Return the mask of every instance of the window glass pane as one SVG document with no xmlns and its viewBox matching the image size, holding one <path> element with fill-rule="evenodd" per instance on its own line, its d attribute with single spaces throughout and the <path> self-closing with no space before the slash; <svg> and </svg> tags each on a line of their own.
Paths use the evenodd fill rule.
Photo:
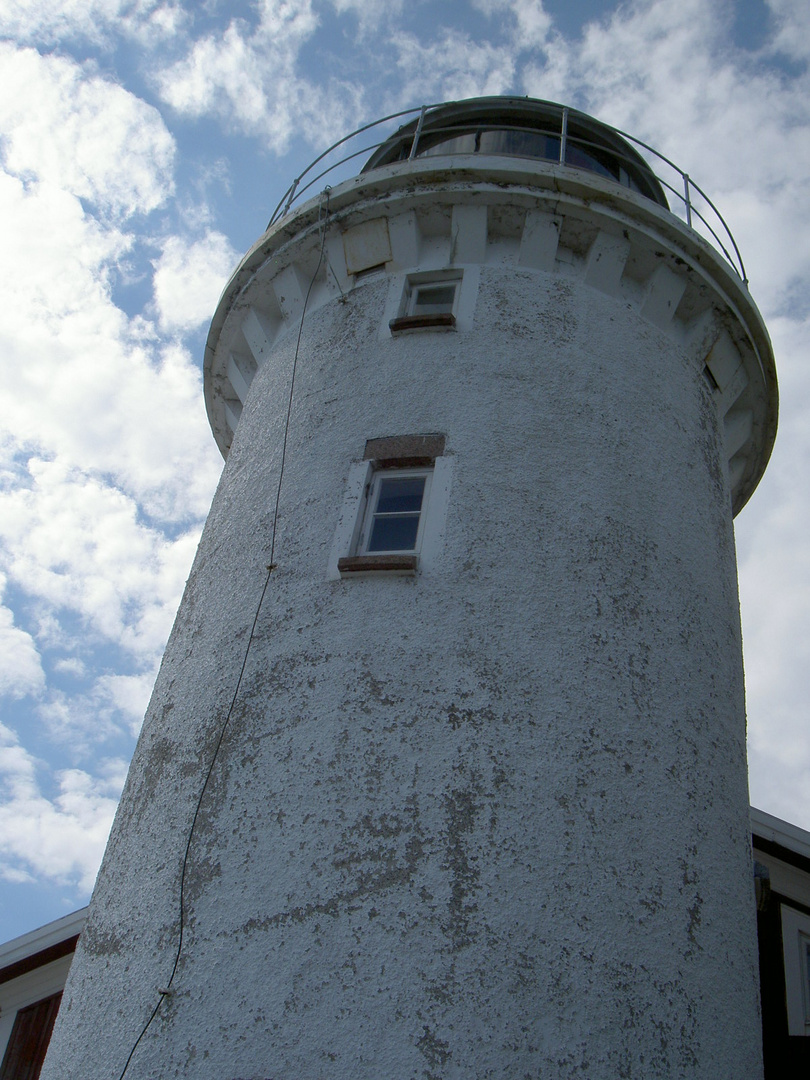
<svg viewBox="0 0 810 1080">
<path fill-rule="evenodd" d="M 403 515 L 379 516 L 375 517 L 368 546 L 368 551 L 414 551 L 419 525 L 419 514 Z"/>
<path fill-rule="evenodd" d="M 458 136 L 442 138 L 434 144 L 417 150 L 417 157 L 438 155 L 472 153 L 476 152 L 476 137 L 474 133 L 466 133 Z"/>
<path fill-rule="evenodd" d="M 566 152 L 566 164 L 591 171 L 614 180 L 619 178 L 619 163 L 603 154 L 599 159 L 585 148 L 577 146 L 575 142 L 568 142 Z"/>
<path fill-rule="evenodd" d="M 425 146 L 424 135 L 417 151 L 418 157 L 453 154 L 471 154 L 481 152 L 491 154 L 499 154 L 537 158 L 559 162 L 560 139 L 557 134 L 513 129 L 495 129 L 487 130 L 480 128 L 474 131 L 456 134 L 439 135 L 436 142 Z"/>
<path fill-rule="evenodd" d="M 438 311 L 452 311 L 455 295 L 455 285 L 433 286 L 419 287 L 415 289 L 413 301 L 413 314 L 434 313 Z"/>
<path fill-rule="evenodd" d="M 559 138 L 538 132 L 510 130 L 483 132 L 480 141 L 480 150 L 485 153 L 499 154 L 555 160 L 559 160 Z"/>
<path fill-rule="evenodd" d="M 401 478 L 388 478 L 380 480 L 379 493 L 375 514 L 381 514 L 414 512 L 418 514 L 421 508 L 425 482 L 425 476 L 416 476 Z"/>
</svg>

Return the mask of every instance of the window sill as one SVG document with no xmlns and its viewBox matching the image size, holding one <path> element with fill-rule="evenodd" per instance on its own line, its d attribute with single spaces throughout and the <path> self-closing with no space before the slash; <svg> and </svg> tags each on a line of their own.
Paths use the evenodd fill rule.
<svg viewBox="0 0 810 1080">
<path fill-rule="evenodd" d="M 343 557 L 338 560 L 338 570 L 342 577 L 354 574 L 385 573 L 389 574 L 412 575 L 416 573 L 418 559 L 416 555 L 363 555 Z"/>
<path fill-rule="evenodd" d="M 417 330 L 428 330 L 432 329 L 455 330 L 456 324 L 455 315 L 450 312 L 408 316 L 403 316 L 390 320 L 389 327 L 392 335 Z"/>
</svg>

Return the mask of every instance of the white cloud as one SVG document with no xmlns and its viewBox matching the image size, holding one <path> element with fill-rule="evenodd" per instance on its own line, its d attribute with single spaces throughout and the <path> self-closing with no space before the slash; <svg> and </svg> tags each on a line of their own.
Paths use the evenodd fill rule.
<svg viewBox="0 0 810 1080">
<path fill-rule="evenodd" d="M 153 0 L 4 0 L 0 18 L 0 27 L 3 33 L 21 40 L 38 43 L 85 38 L 95 43 L 105 45 L 111 44 L 112 32 L 130 37 L 145 46 L 152 46 L 175 35 L 187 19 L 181 5 Z"/>
<path fill-rule="evenodd" d="M 768 321 L 784 386 L 789 388 L 790 400 L 784 408 L 773 457 L 761 486 L 738 520 L 737 531 L 741 603 L 745 645 L 752 801 L 810 828 L 810 744 L 808 740 L 807 703 L 810 698 L 810 628 L 807 617 L 810 594 L 810 559 L 808 555 L 807 476 L 810 471 L 810 377 L 806 361 L 810 322 L 777 317 Z"/>
<path fill-rule="evenodd" d="M 776 31 L 771 46 L 775 52 L 780 52 L 797 61 L 807 61 L 810 57 L 810 7 L 805 0 L 766 0 L 768 6 L 774 14 L 776 22 Z"/>
<path fill-rule="evenodd" d="M 154 292 L 161 326 L 168 331 L 193 329 L 210 320 L 224 286 L 239 261 L 239 255 L 221 232 L 209 231 L 204 237 L 190 244 L 175 235 L 165 241 L 160 259 L 155 263 Z"/>
<path fill-rule="evenodd" d="M 153 689 L 157 672 L 157 665 L 155 668 L 139 675 L 106 675 L 99 678 L 96 683 L 96 692 L 108 701 L 110 705 L 128 718 L 130 733 L 137 736 Z"/>
<path fill-rule="evenodd" d="M 78 769 L 64 770 L 55 775 L 59 793 L 51 800 L 45 797 L 39 787 L 37 762 L 20 744 L 12 731 L 0 723 L 0 876 L 16 882 L 36 877 L 74 886 L 86 894 L 91 889 L 106 841 L 126 771 L 126 764 L 118 760 L 101 763 L 96 778 Z"/>
<path fill-rule="evenodd" d="M 393 22 L 395 18 L 399 17 L 406 6 L 406 0 L 330 0 L 338 14 L 351 13 L 357 18 L 361 36 L 380 29 L 381 24 Z"/>
<path fill-rule="evenodd" d="M 97 755 L 99 746 L 110 740 L 137 738 L 157 672 L 156 656 L 154 667 L 138 675 L 100 675 L 87 692 L 71 693 L 51 689 L 37 709 L 37 715 L 44 725 L 52 743 L 60 744 L 72 762 L 91 761 Z"/>
<path fill-rule="evenodd" d="M 119 231 L 103 228 L 84 214 L 78 200 L 51 185 L 31 183 L 27 187 L 15 178 L 0 175 L 0 213 L 5 223 L 5 258 L 0 269 L 0 341 L 5 371 L 0 390 L 0 405 L 9 435 L 19 450 L 42 452 L 111 477 L 151 513 L 176 521 L 205 513 L 220 465 L 205 419 L 199 370 L 187 352 L 178 346 L 159 346 L 148 323 L 130 322 L 110 298 L 110 272 L 131 241 Z"/>
<path fill-rule="evenodd" d="M 0 391 L 4 430 L 0 451 L 0 565 L 26 597 L 37 626 L 29 637 L 0 608 L 1 686 L 13 694 L 36 692 L 37 704 L 31 715 L 58 760 L 90 762 L 90 771 L 56 770 L 58 796 L 48 798 L 38 787 L 39 764 L 9 735 L 2 752 L 8 768 L 0 806 L 0 857 L 8 880 L 48 877 L 89 886 L 103 847 L 122 778 L 109 778 L 93 761 L 103 740 L 127 743 L 137 733 L 158 659 L 166 639 L 221 464 L 205 420 L 199 369 L 182 345 L 162 342 L 158 328 L 142 317 L 129 319 L 113 301 L 112 290 L 120 260 L 132 258 L 138 244 L 154 251 L 152 239 L 139 240 L 128 215 L 153 211 L 171 195 L 174 143 L 155 109 L 69 60 L 0 46 L 16 82 L 24 82 L 34 91 L 27 96 L 0 89 L 5 171 L 0 172 L 0 214 L 4 222 L 4 255 L 0 268 L 0 350 L 4 368 Z M 46 683 L 36 647 L 74 654 L 54 661 L 54 670 L 83 682 L 69 695 Z M 226 243 L 216 235 L 196 253 L 208 261 L 194 283 L 195 296 L 211 285 L 212 263 L 225 254 Z M 115 657 L 117 673 L 104 673 L 103 657 Z"/>
<path fill-rule="evenodd" d="M 260 0 L 258 6 L 259 22 L 254 30 L 244 20 L 234 19 L 222 35 L 209 35 L 196 41 L 184 58 L 159 74 L 156 81 L 163 99 L 181 114 L 193 117 L 212 115 L 246 133 L 262 136 L 266 148 L 278 154 L 285 153 L 294 137 L 300 135 L 320 145 L 333 141 L 335 131 L 349 130 L 362 91 L 337 81 L 317 82 L 301 75 L 298 56 L 319 25 L 311 0 Z"/>
<path fill-rule="evenodd" d="M 35 694 L 42 690 L 45 680 L 39 653 L 32 636 L 14 625 L 14 615 L 12 610 L 0 604 L 0 696 L 21 697 L 28 694 Z M 6 583 L 6 577 L 0 573 L 0 595 L 1 597 Z"/>
<path fill-rule="evenodd" d="M 32 49 L 18 49 L 8 43 L 0 45 L 0 63 L 4 72 L 0 88 L 0 128 L 4 133 L 4 155 L 6 169 L 26 180 L 32 177 L 42 184 L 53 185 L 97 204 L 102 210 L 118 214 L 149 211 L 160 205 L 172 191 L 174 141 L 155 109 L 122 88 L 97 76 L 90 76 L 72 60 L 57 56 L 41 56 Z"/>
<path fill-rule="evenodd" d="M 398 100 L 408 104 L 502 94 L 509 91 L 515 76 L 515 53 L 511 44 L 497 45 L 473 41 L 465 33 L 453 30 L 445 30 L 438 39 L 425 44 L 412 33 L 400 33 L 391 39 L 397 54 L 397 65 L 403 80 Z"/>
<path fill-rule="evenodd" d="M 544 45 L 552 29 L 553 21 L 550 15 L 545 11 L 542 0 L 473 0 L 473 5 L 490 17 L 512 17 L 515 23 L 514 38 L 515 44 L 523 50 L 540 47 Z"/>
<path fill-rule="evenodd" d="M 84 678 L 87 673 L 87 668 L 85 662 L 77 657 L 65 657 L 54 662 L 53 670 L 61 674 L 66 674 L 78 678 Z"/>
<path fill-rule="evenodd" d="M 177 601 L 196 546 L 197 527 L 173 540 L 140 521 L 136 501 L 100 481 L 56 462 L 33 459 L 29 462 L 30 486 L 0 494 L 0 539 L 5 544 L 7 573 L 31 596 L 45 600 L 53 608 L 66 608 L 79 614 L 94 638 L 116 643 L 138 661 L 151 664 L 167 638 Z"/>
</svg>

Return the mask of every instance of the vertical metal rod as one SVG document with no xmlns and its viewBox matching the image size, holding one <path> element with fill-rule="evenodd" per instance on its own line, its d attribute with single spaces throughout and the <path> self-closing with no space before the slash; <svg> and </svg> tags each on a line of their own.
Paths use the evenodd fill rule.
<svg viewBox="0 0 810 1080">
<path fill-rule="evenodd" d="M 567 144 L 568 108 L 563 108 L 562 113 L 560 151 L 560 164 L 565 164 Z"/>
<path fill-rule="evenodd" d="M 419 138 L 421 134 L 423 123 L 427 108 L 427 106 L 423 104 L 420 114 L 413 140 L 411 150 L 409 154 L 409 160 L 413 159 L 416 155 Z"/>
<path fill-rule="evenodd" d="M 296 178 L 291 186 L 286 203 L 282 212 L 282 216 L 285 216 L 289 210 L 293 200 L 300 178 Z"/>
<path fill-rule="evenodd" d="M 688 174 L 684 173 L 683 176 L 684 181 L 685 197 L 686 213 L 687 223 L 690 228 L 692 225 L 692 217 L 691 208 L 690 191 L 689 178 Z"/>
</svg>

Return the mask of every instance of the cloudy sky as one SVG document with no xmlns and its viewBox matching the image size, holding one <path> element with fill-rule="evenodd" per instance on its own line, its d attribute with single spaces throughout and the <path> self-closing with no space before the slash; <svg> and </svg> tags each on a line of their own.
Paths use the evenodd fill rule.
<svg viewBox="0 0 810 1080">
<path fill-rule="evenodd" d="M 222 464 L 205 419 L 200 378 L 204 336 L 220 290 L 239 257 L 257 239 L 288 182 L 337 135 L 395 108 L 481 94 L 524 94 L 568 103 L 647 140 L 677 162 L 710 193 L 734 231 L 775 346 L 782 393 L 780 433 L 766 478 L 737 523 L 748 696 L 752 803 L 810 829 L 810 731 L 808 727 L 810 585 L 810 365 L 807 353 L 810 318 L 810 3 L 798 0 L 373 0 L 0 0 L 0 741 L 0 942 L 86 903 L 161 654 Z"/>
</svg>

